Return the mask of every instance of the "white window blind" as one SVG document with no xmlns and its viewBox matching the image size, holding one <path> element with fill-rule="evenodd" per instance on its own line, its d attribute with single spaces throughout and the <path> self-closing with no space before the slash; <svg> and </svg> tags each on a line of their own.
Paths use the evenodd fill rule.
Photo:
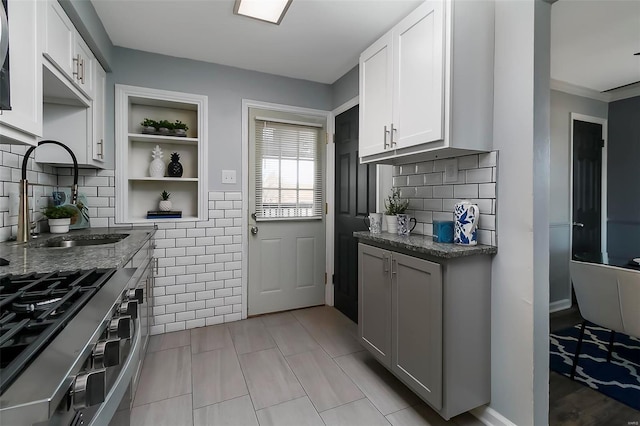
<svg viewBox="0 0 640 426">
<path fill-rule="evenodd" d="M 268 121 L 256 118 L 255 150 L 256 154 L 255 174 L 256 202 L 256 220 L 308 218 L 323 218 L 323 183 L 319 141 L 320 127 Z"/>
</svg>

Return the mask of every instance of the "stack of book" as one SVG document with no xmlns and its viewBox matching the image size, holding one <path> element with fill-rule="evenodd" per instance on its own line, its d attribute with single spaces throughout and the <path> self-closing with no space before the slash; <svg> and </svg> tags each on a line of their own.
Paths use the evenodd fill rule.
<svg viewBox="0 0 640 426">
<path fill-rule="evenodd" d="M 182 218 L 182 211 L 148 211 L 147 214 L 147 219 L 167 219 Z"/>
</svg>

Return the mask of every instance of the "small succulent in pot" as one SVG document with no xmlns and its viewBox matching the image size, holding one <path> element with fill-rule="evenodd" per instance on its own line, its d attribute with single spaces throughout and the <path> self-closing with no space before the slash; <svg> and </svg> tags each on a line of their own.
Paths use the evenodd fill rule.
<svg viewBox="0 0 640 426">
<path fill-rule="evenodd" d="M 407 209 L 409 204 L 409 200 L 402 200 L 400 197 L 400 189 L 396 188 L 391 189 L 392 195 L 388 196 L 384 203 L 386 209 L 385 214 L 390 215 L 404 214 Z"/>
<path fill-rule="evenodd" d="M 176 120 L 174 124 L 173 123 L 174 132 L 175 136 L 186 137 L 187 133 L 186 133 L 189 128 L 187 124 L 182 122 L 181 120 Z"/>
<path fill-rule="evenodd" d="M 159 133 L 164 135 L 169 134 L 170 131 L 174 129 L 174 124 L 170 122 L 167 120 L 161 120 L 157 123 L 158 127 L 158 131 Z"/>
<path fill-rule="evenodd" d="M 160 194 L 161 200 L 159 203 L 159 210 L 162 211 L 170 211 L 172 207 L 172 203 L 170 199 L 171 194 L 165 190 Z"/>
<path fill-rule="evenodd" d="M 147 118 L 146 118 L 140 123 L 142 127 L 142 133 L 145 134 L 153 134 L 155 133 L 158 126 L 158 123 L 154 120 Z"/>
<path fill-rule="evenodd" d="M 42 213 L 48 218 L 49 228 L 51 233 L 65 233 L 69 231 L 69 227 L 71 223 L 71 219 L 78 215 L 78 209 L 68 205 L 61 206 L 48 206 Z"/>
</svg>

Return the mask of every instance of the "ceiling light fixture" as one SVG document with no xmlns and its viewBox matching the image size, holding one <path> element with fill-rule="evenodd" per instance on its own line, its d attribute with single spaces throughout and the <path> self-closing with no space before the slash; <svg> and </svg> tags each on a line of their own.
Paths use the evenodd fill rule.
<svg viewBox="0 0 640 426">
<path fill-rule="evenodd" d="M 255 19 L 272 23 L 278 25 L 280 24 L 292 1 L 293 0 L 236 0 L 234 7 L 234 14 L 246 16 Z"/>
</svg>

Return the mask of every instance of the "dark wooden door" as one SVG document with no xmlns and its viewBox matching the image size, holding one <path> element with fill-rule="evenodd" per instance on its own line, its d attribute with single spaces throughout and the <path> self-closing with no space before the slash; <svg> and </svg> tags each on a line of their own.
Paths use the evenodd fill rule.
<svg viewBox="0 0 640 426">
<path fill-rule="evenodd" d="M 370 212 L 375 212 L 375 193 L 376 183 L 375 166 L 361 165 L 359 161 L 358 148 L 358 137 L 359 115 L 358 105 L 336 117 L 335 140 L 336 157 L 335 174 L 335 195 L 336 207 L 335 211 L 334 286 L 334 306 L 357 323 L 358 313 L 358 301 L 357 240 L 351 235 L 355 231 L 360 231 L 368 229 L 363 220 Z"/>
<path fill-rule="evenodd" d="M 602 132 L 602 125 L 583 121 L 575 120 L 573 126 L 573 209 L 572 244 L 572 258 L 599 256 L 601 252 L 601 217 L 602 149 L 603 145 Z"/>
</svg>

